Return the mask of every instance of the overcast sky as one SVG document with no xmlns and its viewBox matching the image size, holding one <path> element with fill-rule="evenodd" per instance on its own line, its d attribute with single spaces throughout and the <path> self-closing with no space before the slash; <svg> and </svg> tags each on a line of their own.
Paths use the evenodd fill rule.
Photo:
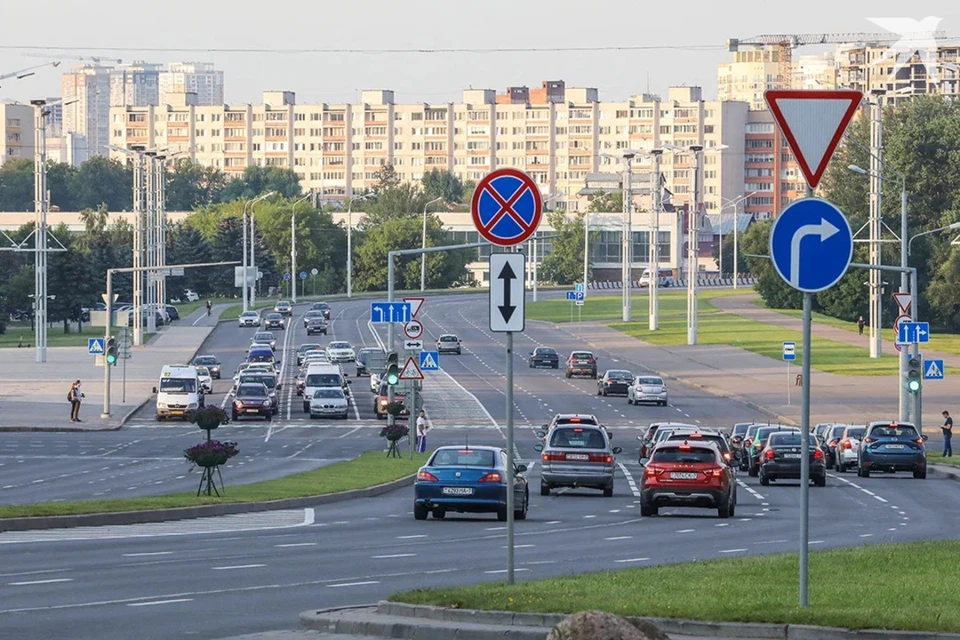
<svg viewBox="0 0 960 640">
<path fill-rule="evenodd" d="M 944 17 L 939 28 L 960 37 L 960 15 L 944 0 L 850 2 L 811 0 L 778 3 L 753 0 L 696 0 L 680 3 L 658 0 L 331 0 L 154 0 L 148 3 L 125 0 L 46 0 L 40 4 L 2 0 L 0 15 L 5 37 L 0 43 L 0 75 L 43 63 L 50 56 L 96 56 L 154 62 L 187 60 L 212 62 L 225 72 L 225 98 L 230 103 L 260 102 L 262 90 L 294 90 L 300 103 L 357 101 L 359 89 L 393 88 L 397 102 L 460 102 L 460 91 L 469 87 L 502 90 L 509 85 L 539 86 L 543 79 L 563 79 L 567 85 L 597 87 L 602 101 L 621 100 L 647 88 L 663 94 L 669 85 L 703 85 L 706 99 L 716 98 L 717 64 L 729 58 L 725 45 L 728 38 L 771 33 L 806 33 L 883 32 L 866 17 Z M 588 47 L 676 47 L 680 49 L 474 53 L 277 53 L 219 52 L 215 49 L 559 48 Z M 47 68 L 26 79 L 0 81 L 0 99 L 28 100 L 35 97 L 59 95 L 61 69 Z M 802 48 L 799 53 L 815 53 L 824 49 Z M 65 58 L 64 66 L 82 62 Z M 58 50 L 25 48 L 55 46 Z M 177 47 L 204 51 L 176 51 Z"/>
</svg>

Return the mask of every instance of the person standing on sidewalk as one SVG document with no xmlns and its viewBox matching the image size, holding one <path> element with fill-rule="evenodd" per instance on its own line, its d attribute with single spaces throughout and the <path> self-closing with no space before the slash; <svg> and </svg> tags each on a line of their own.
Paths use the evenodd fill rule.
<svg viewBox="0 0 960 640">
<path fill-rule="evenodd" d="M 859 335 L 863 336 L 863 334 L 865 323 L 863 316 L 861 315 L 858 319 L 857 323 Z"/>
<path fill-rule="evenodd" d="M 426 423 L 425 416 L 425 412 L 421 410 L 416 421 L 417 439 L 416 451 L 419 453 L 425 453 L 426 449 L 426 433 L 428 429 Z"/>
<path fill-rule="evenodd" d="M 943 411 L 942 414 L 944 418 L 944 423 L 941 428 L 944 439 L 944 445 L 943 458 L 952 457 L 952 445 L 951 445 L 953 421 L 948 411 Z"/>
<path fill-rule="evenodd" d="M 81 380 L 76 380 L 72 385 L 68 395 L 71 405 L 71 422 L 83 422 L 79 418 L 79 414 L 82 398 L 85 397 L 81 389 Z"/>
</svg>

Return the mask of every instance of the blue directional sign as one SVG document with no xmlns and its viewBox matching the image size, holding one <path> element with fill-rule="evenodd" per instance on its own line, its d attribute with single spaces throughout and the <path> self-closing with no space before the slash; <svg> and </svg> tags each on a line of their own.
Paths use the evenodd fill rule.
<svg viewBox="0 0 960 640">
<path fill-rule="evenodd" d="M 284 280 L 288 280 L 287 281 L 291 280 L 291 275 L 289 272 L 285 272 L 287 273 L 284 273 Z"/>
<path fill-rule="evenodd" d="M 578 292 L 584 292 L 585 288 L 584 283 L 576 283 L 575 286 L 575 291 Z"/>
<path fill-rule="evenodd" d="M 440 369 L 439 364 L 439 352 L 435 351 L 421 351 L 419 355 L 419 367 L 421 371 L 437 371 Z"/>
<path fill-rule="evenodd" d="M 305 271 L 301 271 L 303 272 L 300 272 L 299 276 L 301 280 L 305 280 L 307 278 L 307 274 Z"/>
<path fill-rule="evenodd" d="M 567 291 L 566 294 L 566 299 L 570 301 L 573 301 L 577 299 L 577 292 L 575 291 Z"/>
<path fill-rule="evenodd" d="M 88 338 L 88 354 L 93 355 L 103 355 L 105 351 L 104 338 Z"/>
<path fill-rule="evenodd" d="M 796 343 L 791 341 L 784 341 L 782 351 L 782 357 L 784 361 L 792 361 L 796 360 Z"/>
<path fill-rule="evenodd" d="M 928 322 L 904 322 L 899 324 L 898 329 L 898 343 L 902 344 L 929 343 L 930 334 Z"/>
<path fill-rule="evenodd" d="M 795 202 L 786 208 L 775 220 L 770 235 L 770 253 L 773 264 L 780 276 L 793 288 L 805 292 L 818 292 L 833 286 L 845 273 L 852 259 L 853 247 L 853 235 L 847 220 L 841 211 L 831 203 L 817 198 L 807 198 Z"/>
<path fill-rule="evenodd" d="M 371 302 L 371 322 L 375 324 L 406 323 L 411 321 L 412 317 L 411 303 L 407 302 Z"/>
<path fill-rule="evenodd" d="M 923 378 L 929 380 L 940 380 L 944 379 L 944 364 L 943 360 L 923 360 Z"/>
</svg>

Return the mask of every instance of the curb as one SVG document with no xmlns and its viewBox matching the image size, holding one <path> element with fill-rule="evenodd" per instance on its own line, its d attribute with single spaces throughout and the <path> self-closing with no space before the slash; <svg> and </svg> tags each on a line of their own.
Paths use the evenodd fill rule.
<svg viewBox="0 0 960 640">
<path fill-rule="evenodd" d="M 955 481 L 960 481 L 960 467 L 956 468 L 945 465 L 929 464 L 927 468 L 928 472 L 932 475 L 937 478 L 947 479 Z"/>
<path fill-rule="evenodd" d="M 7 426 L 0 426 L 0 432 L 32 432 L 55 433 L 92 433 L 116 431 L 121 429 L 122 425 L 98 427 L 93 428 L 63 427 L 17 426 Z"/>
<path fill-rule="evenodd" d="M 362 498 L 375 497 L 413 484 L 416 475 L 412 474 L 393 481 L 371 487 L 321 495 L 257 502 L 217 504 L 150 510 L 56 516 L 41 516 L 0 519 L 0 532 L 95 526 L 137 524 L 276 510 L 308 507 Z"/>
</svg>

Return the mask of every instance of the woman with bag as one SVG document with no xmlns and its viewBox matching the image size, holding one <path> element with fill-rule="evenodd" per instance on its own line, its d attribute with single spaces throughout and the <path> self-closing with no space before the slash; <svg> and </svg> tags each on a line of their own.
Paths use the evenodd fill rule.
<svg viewBox="0 0 960 640">
<path fill-rule="evenodd" d="M 83 422 L 79 418 L 79 412 L 82 398 L 85 397 L 81 390 L 81 381 L 77 380 L 72 385 L 67 397 L 71 404 L 71 422 Z"/>
</svg>

